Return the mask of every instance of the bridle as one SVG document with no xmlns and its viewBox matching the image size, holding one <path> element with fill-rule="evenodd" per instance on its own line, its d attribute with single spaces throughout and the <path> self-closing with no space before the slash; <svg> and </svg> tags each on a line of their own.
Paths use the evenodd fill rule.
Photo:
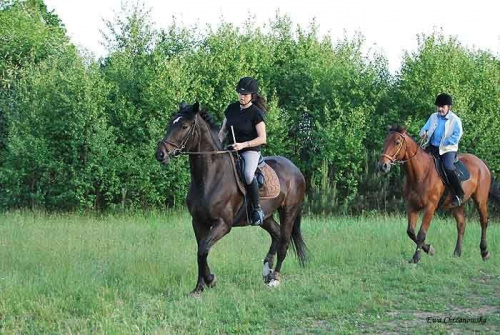
<svg viewBox="0 0 500 335">
<path fill-rule="evenodd" d="M 397 160 L 396 158 L 403 146 L 403 143 L 405 146 L 407 150 L 408 148 L 407 143 L 404 134 L 401 133 L 396 131 L 392 131 L 392 133 L 395 133 L 399 135 L 403 140 L 398 147 L 396 151 L 392 156 L 385 154 L 381 154 L 381 157 L 384 157 L 390 160 L 390 164 L 394 165 L 397 164 L 403 164 L 409 161 L 414 158 L 417 154 L 419 149 L 419 146 L 417 146 L 417 149 L 415 153 L 409 158 L 405 160 Z"/>
<path fill-rule="evenodd" d="M 190 155 L 211 154 L 219 154 L 235 152 L 235 150 L 230 150 L 208 151 L 201 151 L 191 152 L 183 151 L 185 148 L 188 142 L 194 134 L 197 125 L 196 116 L 195 116 L 193 124 L 187 134 L 183 138 L 179 144 L 175 143 L 163 139 L 158 142 L 163 144 L 167 150 L 167 155 L 175 158 L 182 154 L 183 155 Z M 172 151 L 168 151 L 167 144 L 173 146 L 175 149 Z"/>
</svg>

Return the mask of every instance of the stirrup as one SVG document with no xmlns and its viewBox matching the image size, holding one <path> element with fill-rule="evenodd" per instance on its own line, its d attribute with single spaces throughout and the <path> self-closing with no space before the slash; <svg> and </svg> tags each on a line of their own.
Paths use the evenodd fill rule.
<svg viewBox="0 0 500 335">
<path fill-rule="evenodd" d="M 254 209 L 251 214 L 251 220 L 250 224 L 254 226 L 259 226 L 263 224 L 263 212 L 261 208 L 261 207 Z"/>
<path fill-rule="evenodd" d="M 461 206 L 463 202 L 459 196 L 457 195 L 456 194 L 452 202 L 452 207 L 457 207 Z"/>
</svg>

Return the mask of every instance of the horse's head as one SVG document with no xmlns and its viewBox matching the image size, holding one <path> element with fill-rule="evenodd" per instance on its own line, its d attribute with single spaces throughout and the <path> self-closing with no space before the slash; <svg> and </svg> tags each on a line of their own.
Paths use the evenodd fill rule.
<svg viewBox="0 0 500 335">
<path fill-rule="evenodd" d="M 196 123 L 196 116 L 199 111 L 199 103 L 197 102 L 192 105 L 188 105 L 183 101 L 179 106 L 179 110 L 172 118 L 167 126 L 165 135 L 161 141 L 159 141 L 156 150 L 156 159 L 163 164 L 168 164 L 171 157 L 175 157 L 182 153 L 185 150 L 189 150 L 189 147 L 194 144 L 192 140 L 195 135 Z"/>
<path fill-rule="evenodd" d="M 386 173 L 390 171 L 392 165 L 398 162 L 405 162 L 405 157 L 407 153 L 409 137 L 406 131 L 408 127 L 402 126 L 389 126 L 389 132 L 385 140 L 384 144 L 384 148 L 379 160 L 378 164 L 378 168 L 381 172 Z"/>
</svg>

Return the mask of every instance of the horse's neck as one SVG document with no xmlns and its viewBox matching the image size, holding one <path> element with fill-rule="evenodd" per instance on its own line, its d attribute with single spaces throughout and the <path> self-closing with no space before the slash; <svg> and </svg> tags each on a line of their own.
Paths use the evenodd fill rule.
<svg viewBox="0 0 500 335">
<path fill-rule="evenodd" d="M 194 154 L 190 155 L 190 163 L 191 177 L 194 184 L 208 189 L 213 183 L 217 183 L 225 176 L 231 176 L 232 174 L 229 154 L 225 153 L 219 154 Z M 205 122 L 199 122 L 199 137 L 197 142 L 192 147 L 190 151 L 197 152 L 212 152 L 221 150 L 209 127 Z"/>
<path fill-rule="evenodd" d="M 434 164 L 432 161 L 432 156 L 428 154 L 418 146 L 418 144 L 411 142 L 413 144 L 412 147 L 407 149 L 405 157 L 406 163 L 404 164 L 404 168 L 406 175 L 408 183 L 415 185 L 415 184 L 420 182 L 426 176 L 431 172 L 430 169 L 434 168 Z"/>
</svg>

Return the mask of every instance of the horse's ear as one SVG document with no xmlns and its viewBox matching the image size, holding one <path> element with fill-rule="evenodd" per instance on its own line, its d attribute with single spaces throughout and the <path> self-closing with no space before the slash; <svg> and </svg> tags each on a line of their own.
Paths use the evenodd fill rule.
<svg viewBox="0 0 500 335">
<path fill-rule="evenodd" d="M 179 109 L 181 110 L 185 108 L 187 105 L 184 99 L 179 105 Z"/>
<path fill-rule="evenodd" d="M 392 125 L 388 125 L 387 127 L 387 131 L 389 132 L 392 131 L 393 127 Z"/>
<path fill-rule="evenodd" d="M 407 126 L 402 126 L 401 129 L 401 133 L 407 133 Z"/>
<path fill-rule="evenodd" d="M 200 102 L 196 101 L 192 108 L 192 110 L 194 113 L 198 113 L 199 111 L 199 106 L 200 108 L 199 103 Z"/>
</svg>

